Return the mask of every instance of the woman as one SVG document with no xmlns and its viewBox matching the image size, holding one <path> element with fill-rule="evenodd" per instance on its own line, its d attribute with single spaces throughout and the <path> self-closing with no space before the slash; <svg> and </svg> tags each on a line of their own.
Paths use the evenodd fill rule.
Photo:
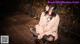
<svg viewBox="0 0 80 44">
<path fill-rule="evenodd" d="M 51 7 L 51 8 L 48 6 L 47 5 L 45 10 L 47 11 L 43 12 L 42 13 L 40 18 L 39 25 L 38 23 L 35 27 L 37 35 L 37 39 L 41 39 L 45 37 L 44 36 L 48 37 L 45 39 L 49 41 L 54 41 L 58 39 L 58 27 L 60 19 L 59 15 L 54 13 L 53 11 L 54 7 Z M 32 32 L 32 29 L 31 30 Z"/>
</svg>

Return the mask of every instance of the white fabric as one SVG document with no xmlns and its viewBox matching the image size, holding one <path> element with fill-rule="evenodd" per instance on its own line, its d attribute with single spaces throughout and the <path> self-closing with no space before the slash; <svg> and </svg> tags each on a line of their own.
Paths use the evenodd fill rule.
<svg viewBox="0 0 80 44">
<path fill-rule="evenodd" d="M 58 27 L 60 19 L 58 14 L 56 14 L 56 16 L 51 19 L 53 20 L 50 20 L 50 16 L 49 15 L 45 15 L 45 12 L 42 12 L 40 19 L 39 24 L 38 23 L 35 27 L 36 29 L 36 33 L 40 34 L 38 35 L 38 39 L 42 39 L 44 35 L 51 35 L 55 37 L 55 40 L 59 39 L 58 38 L 58 32 L 57 34 L 58 30 Z"/>
</svg>

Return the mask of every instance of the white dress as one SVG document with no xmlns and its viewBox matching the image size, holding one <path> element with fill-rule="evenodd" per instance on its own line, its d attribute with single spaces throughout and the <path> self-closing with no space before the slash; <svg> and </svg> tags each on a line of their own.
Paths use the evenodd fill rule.
<svg viewBox="0 0 80 44">
<path fill-rule="evenodd" d="M 58 27 L 60 19 L 59 15 L 57 13 L 56 16 L 51 19 L 53 20 L 50 20 L 50 16 L 48 15 L 46 15 L 46 17 L 44 12 L 42 12 L 41 17 L 39 22 L 40 23 L 35 26 L 36 30 L 36 33 L 40 34 L 38 35 L 38 39 L 42 39 L 44 35 L 51 35 L 55 37 L 55 40 L 59 39 L 58 38 Z M 49 23 L 49 21 L 50 21 L 50 22 Z"/>
</svg>

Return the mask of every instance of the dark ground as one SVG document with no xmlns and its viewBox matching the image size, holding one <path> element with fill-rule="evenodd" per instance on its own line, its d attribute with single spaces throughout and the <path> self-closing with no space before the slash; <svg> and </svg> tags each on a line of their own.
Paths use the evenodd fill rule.
<svg viewBox="0 0 80 44">
<path fill-rule="evenodd" d="M 38 22 L 39 20 L 40 14 L 43 10 L 46 5 L 47 5 L 45 0 L 40 0 L 42 1 L 34 0 L 32 1 L 28 0 L 30 1 L 26 0 L 7 0 L 5 1 L 1 1 L 0 6 L 1 7 L 0 10 L 1 8 L 0 12 L 1 10 L 0 15 L 0 20 L 1 18 L 0 23 L 0 35 L 9 35 L 10 37 L 10 44 L 35 44 L 34 39 L 33 41 L 33 36 L 29 29 L 30 27 L 34 27 Z M 60 19 L 59 30 L 59 40 L 56 41 L 51 44 L 80 44 L 80 29 L 79 31 L 80 27 L 80 14 L 79 16 L 80 12 L 79 14 L 80 9 L 80 5 L 78 4 L 72 4 L 64 5 L 66 4 L 62 5 L 57 5 L 53 4 L 55 5 L 51 5 L 57 7 L 57 9 L 55 9 L 55 13 L 56 12 L 60 14 L 61 21 Z M 38 44 L 41 42 L 37 43 Z M 35 17 L 37 18 L 34 18 Z"/>
</svg>

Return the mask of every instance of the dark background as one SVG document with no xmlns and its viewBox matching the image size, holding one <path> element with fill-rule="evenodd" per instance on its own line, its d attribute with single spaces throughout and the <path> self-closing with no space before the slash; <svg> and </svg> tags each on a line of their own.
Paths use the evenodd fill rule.
<svg viewBox="0 0 80 44">
<path fill-rule="evenodd" d="M 9 35 L 10 37 L 10 44 L 35 44 L 35 40 L 34 42 L 32 34 L 29 29 L 31 25 L 31 27 L 33 27 L 37 24 L 39 20 L 40 14 L 43 10 L 44 8 L 47 4 L 47 1 L 49 0 L 4 0 L 0 1 L 0 35 Z M 80 9 L 80 5 L 78 4 L 49 4 L 52 6 L 56 7 L 55 12 L 56 12 L 60 15 L 61 21 L 60 19 L 59 30 L 59 39 L 61 39 L 56 42 L 54 43 L 57 44 L 79 44 L 80 38 L 80 11 L 79 13 Z M 34 18 L 35 17 L 37 18 Z"/>
</svg>

